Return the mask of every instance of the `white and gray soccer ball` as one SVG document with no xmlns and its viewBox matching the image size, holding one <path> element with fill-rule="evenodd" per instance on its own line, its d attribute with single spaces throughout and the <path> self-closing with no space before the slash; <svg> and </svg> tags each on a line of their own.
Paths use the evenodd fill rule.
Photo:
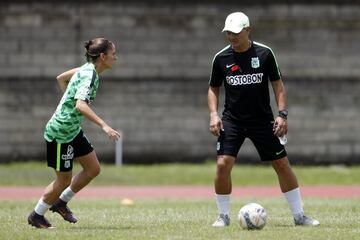
<svg viewBox="0 0 360 240">
<path fill-rule="evenodd" d="M 241 228 L 249 230 L 260 230 L 266 225 L 267 219 L 267 213 L 264 207 L 263 208 L 260 204 L 254 203 L 248 203 L 241 208 L 238 213 L 238 221 L 241 227 Z"/>
</svg>

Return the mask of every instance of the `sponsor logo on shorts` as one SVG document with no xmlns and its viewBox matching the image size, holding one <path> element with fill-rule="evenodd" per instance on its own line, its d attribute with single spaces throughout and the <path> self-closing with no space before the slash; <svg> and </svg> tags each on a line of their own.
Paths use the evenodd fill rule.
<svg viewBox="0 0 360 240">
<path fill-rule="evenodd" d="M 64 168 L 69 168 L 70 166 L 70 160 L 66 160 L 64 164 Z"/>
<path fill-rule="evenodd" d="M 226 81 L 228 84 L 233 86 L 242 85 L 257 84 L 262 82 L 263 73 L 257 73 L 255 74 L 236 75 L 234 76 L 226 76 Z"/>
<path fill-rule="evenodd" d="M 68 145 L 67 152 L 67 154 L 63 154 L 61 157 L 61 159 L 67 161 L 65 160 L 73 159 L 74 155 L 74 150 L 72 146 L 70 145 Z"/>
<path fill-rule="evenodd" d="M 72 146 L 70 145 L 68 145 L 67 152 L 67 154 L 63 154 L 61 157 L 61 159 L 65 161 L 64 164 L 64 168 L 70 168 L 71 164 L 70 160 L 68 159 L 73 159 L 74 155 L 74 150 Z"/>
</svg>

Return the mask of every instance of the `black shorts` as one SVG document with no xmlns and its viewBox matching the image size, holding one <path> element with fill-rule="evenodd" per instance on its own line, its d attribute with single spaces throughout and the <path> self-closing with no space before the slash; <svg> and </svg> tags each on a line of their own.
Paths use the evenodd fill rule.
<svg viewBox="0 0 360 240">
<path fill-rule="evenodd" d="M 69 143 L 57 143 L 55 139 L 51 142 L 46 141 L 47 147 L 47 160 L 48 166 L 53 168 L 57 171 L 64 172 L 71 171 L 73 167 L 73 160 L 74 158 L 83 156 L 92 152 L 93 148 L 91 144 L 85 135 L 82 130 L 81 130 L 77 136 Z"/>
<path fill-rule="evenodd" d="M 262 125 L 258 125 L 253 127 L 243 127 L 239 124 L 227 119 L 225 121 L 223 118 L 224 131 L 221 131 L 217 144 L 217 155 L 228 155 L 236 157 L 245 139 L 245 138 L 249 138 L 253 143 L 262 161 L 270 161 L 279 159 L 288 156 L 284 146 L 280 144 L 279 138 L 275 136 L 273 132 L 273 123 L 269 121 Z"/>
</svg>

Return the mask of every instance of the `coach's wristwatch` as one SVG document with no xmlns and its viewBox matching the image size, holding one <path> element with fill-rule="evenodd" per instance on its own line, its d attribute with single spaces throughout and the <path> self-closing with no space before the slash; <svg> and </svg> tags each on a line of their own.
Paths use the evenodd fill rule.
<svg viewBox="0 0 360 240">
<path fill-rule="evenodd" d="M 287 119 L 288 113 L 288 112 L 285 108 L 284 110 L 280 110 L 279 113 L 278 113 L 281 118 L 286 119 Z"/>
</svg>

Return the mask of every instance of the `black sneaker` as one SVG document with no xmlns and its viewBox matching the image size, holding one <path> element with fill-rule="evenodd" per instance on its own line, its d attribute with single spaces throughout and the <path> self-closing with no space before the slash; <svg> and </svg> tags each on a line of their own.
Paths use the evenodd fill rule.
<svg viewBox="0 0 360 240">
<path fill-rule="evenodd" d="M 72 223 L 76 223 L 77 221 L 76 217 L 75 217 L 71 211 L 67 206 L 67 203 L 59 198 L 50 208 L 49 210 L 53 211 L 51 212 L 56 212 L 60 214 L 63 218 L 64 220 L 69 222 Z"/>
<path fill-rule="evenodd" d="M 52 226 L 47 219 L 43 216 L 38 214 L 33 210 L 28 217 L 28 223 L 33 226 L 37 228 L 44 228 L 44 229 L 48 228 L 52 228 Z"/>
</svg>

